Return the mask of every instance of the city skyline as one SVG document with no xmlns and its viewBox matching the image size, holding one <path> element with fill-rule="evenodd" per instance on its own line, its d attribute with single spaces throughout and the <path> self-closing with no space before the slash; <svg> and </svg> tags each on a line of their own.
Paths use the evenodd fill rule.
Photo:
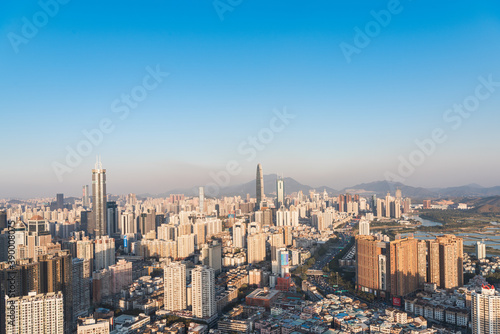
<svg viewBox="0 0 500 334">
<path fill-rule="evenodd" d="M 500 159 L 498 154 L 500 114 L 500 2 L 432 2 L 428 0 L 292 1 L 236 0 L 184 1 L 134 1 L 4 0 L 0 2 L 0 109 L 3 115 L 0 140 L 0 333 L 108 334 L 157 333 L 209 334 L 364 333 L 434 334 L 497 333 L 500 326 Z"/>
<path fill-rule="evenodd" d="M 498 43 L 491 42 L 499 38 L 498 3 L 455 2 L 453 8 L 441 3 L 431 11 L 425 2 L 401 2 L 390 18 L 382 17 L 391 2 L 318 3 L 322 11 L 291 0 L 285 9 L 264 1 L 246 2 L 222 13 L 211 4 L 192 6 L 181 2 L 124 6 L 118 10 L 111 4 L 101 4 L 99 12 L 86 4 L 60 4 L 56 13 L 30 37 L 26 38 L 24 23 L 43 10 L 37 3 L 25 4 L 9 1 L 0 4 L 2 61 L 0 85 L 4 94 L 0 107 L 10 120 L 0 136 L 5 143 L 0 152 L 10 163 L 2 165 L 0 197 L 23 197 L 61 192 L 74 193 L 88 180 L 88 167 L 99 154 L 114 177 L 110 181 L 110 193 L 160 193 L 169 189 L 197 186 L 211 182 L 210 174 L 224 169 L 229 161 L 237 161 L 242 170 L 230 180 L 234 185 L 252 177 L 257 161 L 265 165 L 267 171 L 280 171 L 313 186 L 329 185 L 337 190 L 355 184 L 385 179 L 386 172 L 397 173 L 401 156 L 407 160 L 437 129 L 443 130 L 440 141 L 411 173 L 404 173 L 405 184 L 426 187 L 440 187 L 477 183 L 487 186 L 500 185 L 499 160 L 495 153 L 500 137 L 494 126 L 500 122 L 499 101 Z M 78 147 L 85 152 L 69 166 L 65 159 Z M 294 116 L 281 122 L 272 121 L 278 112 Z M 59 175 L 54 169 L 57 162 L 72 170 Z M 375 26 L 365 41 L 357 32 Z M 273 133 L 261 132 L 272 125 L 276 127 Z M 267 138 L 253 145 L 250 138 L 260 138 Z M 467 109 L 455 109 L 456 104 L 468 105 Z M 479 106 L 475 106 L 474 94 L 478 94 Z M 146 168 L 150 173 L 133 173 Z M 127 95 L 137 97 L 126 103 Z M 90 148 L 81 143 L 88 140 Z"/>
</svg>

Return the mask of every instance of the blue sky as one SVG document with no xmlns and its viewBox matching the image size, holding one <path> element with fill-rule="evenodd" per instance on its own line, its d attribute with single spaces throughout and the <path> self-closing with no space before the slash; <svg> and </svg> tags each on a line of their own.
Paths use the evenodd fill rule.
<svg viewBox="0 0 500 334">
<path fill-rule="evenodd" d="M 500 139 L 500 86 L 455 131 L 443 119 L 446 110 L 474 93 L 480 76 L 500 81 L 500 5 L 497 1 L 471 2 L 401 1 L 395 14 L 348 63 L 340 47 L 341 43 L 354 44 L 356 26 L 363 31 L 374 19 L 370 11 L 387 10 L 390 1 L 248 1 L 218 1 L 233 9 L 223 13 L 222 21 L 212 1 L 69 1 L 62 5 L 44 22 L 40 3 L 5 0 L 0 3 L 0 110 L 2 114 L 0 181 L 0 197 L 52 196 L 56 191 L 79 196 L 82 184 L 90 184 L 95 155 L 100 155 L 108 174 L 108 191 L 112 193 L 159 193 L 173 188 L 203 185 L 211 181 L 210 173 L 222 171 L 228 161 L 236 160 L 242 168 L 229 182 L 237 183 L 254 178 L 256 163 L 262 162 L 265 174 L 278 172 L 313 186 L 327 185 L 338 189 L 359 183 L 381 180 L 388 171 L 397 174 L 400 156 L 407 157 L 418 148 L 414 141 L 429 138 L 434 128 L 442 128 L 448 137 L 403 182 L 410 185 L 432 187 L 459 185 L 475 182 L 487 186 L 500 185 L 498 146 Z M 111 119 L 113 130 L 60 180 L 54 170 L 54 163 L 64 165 L 68 146 L 73 148 L 86 139 L 81 131 L 95 129 L 103 119 Z M 112 109 L 111 103 L 142 83 L 148 68 L 157 68 L 170 74 L 123 120 Z M 268 126 L 276 111 L 285 109 L 296 117 L 249 162 L 237 147 Z M 38 18 L 40 27 L 34 36 L 24 37 L 26 21 L 33 24 Z M 13 48 L 13 36 L 24 41 Z"/>
</svg>

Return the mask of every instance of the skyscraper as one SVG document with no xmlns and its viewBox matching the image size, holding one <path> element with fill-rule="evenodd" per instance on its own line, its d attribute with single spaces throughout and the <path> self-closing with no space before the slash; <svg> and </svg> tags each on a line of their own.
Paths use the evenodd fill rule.
<svg viewBox="0 0 500 334">
<path fill-rule="evenodd" d="M 203 187 L 199 187 L 199 209 L 200 213 L 203 213 L 204 211 L 204 189 Z"/>
<path fill-rule="evenodd" d="M 107 216 L 107 209 L 106 204 L 107 200 L 106 195 L 106 170 L 102 168 L 102 164 L 99 157 L 94 168 L 92 171 L 92 209 L 95 227 L 94 235 L 98 237 L 106 234 Z"/>
<path fill-rule="evenodd" d="M 192 272 L 192 307 L 193 315 L 198 318 L 209 318 L 216 314 L 217 310 L 215 296 L 215 273 L 213 269 L 205 266 L 197 266 Z"/>
<path fill-rule="evenodd" d="M 278 177 L 277 180 L 277 206 L 276 206 L 277 208 L 281 207 L 284 203 L 285 191 L 284 185 L 284 181 L 283 177 Z"/>
<path fill-rule="evenodd" d="M 172 262 L 164 268 L 164 306 L 165 310 L 170 311 L 177 311 L 186 309 L 187 305 L 186 290 L 186 266 L 179 262 Z"/>
<path fill-rule="evenodd" d="M 482 287 L 482 293 L 472 292 L 472 334 L 495 334 L 500 332 L 500 294 L 496 291 L 494 286 L 488 285 Z"/>
<path fill-rule="evenodd" d="M 106 227 L 106 234 L 110 236 L 115 235 L 118 231 L 118 223 L 119 225 L 118 219 L 119 221 L 118 207 L 115 201 L 111 201 L 106 203 L 106 210 L 107 208 L 106 218 L 107 222 Z"/>
<path fill-rule="evenodd" d="M 84 185 L 82 188 L 82 205 L 84 208 L 88 208 L 90 206 L 89 199 L 89 190 L 88 185 Z"/>
<path fill-rule="evenodd" d="M 263 176 L 262 165 L 259 163 L 257 167 L 256 180 L 256 200 L 257 198 L 256 209 L 260 209 L 261 202 L 263 201 L 264 197 L 264 181 Z"/>
<path fill-rule="evenodd" d="M 56 208 L 57 210 L 61 209 L 61 211 L 64 207 L 64 194 L 60 193 L 56 195 Z"/>
</svg>

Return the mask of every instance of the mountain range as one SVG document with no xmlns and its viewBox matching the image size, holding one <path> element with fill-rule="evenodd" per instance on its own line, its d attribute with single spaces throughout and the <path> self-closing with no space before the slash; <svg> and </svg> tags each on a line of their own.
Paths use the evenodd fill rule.
<svg viewBox="0 0 500 334">
<path fill-rule="evenodd" d="M 343 193 L 348 193 L 368 196 L 374 194 L 378 196 L 384 196 L 389 192 L 394 195 L 396 190 L 400 189 L 404 197 L 419 198 L 439 198 L 462 197 L 474 197 L 500 196 L 500 186 L 490 187 L 485 187 L 475 184 L 471 184 L 457 187 L 439 188 L 426 188 L 409 186 L 399 182 L 377 181 L 369 183 L 364 183 L 338 190 L 332 188 L 327 186 L 312 187 L 301 183 L 287 176 L 284 180 L 286 194 L 302 191 L 307 196 L 310 190 L 315 190 L 322 193 L 325 189 L 331 195 L 337 195 Z M 256 191 L 256 186 L 255 179 L 245 183 L 230 186 L 219 189 L 216 196 L 240 196 L 245 197 L 249 193 L 251 197 L 255 197 Z M 193 188 L 177 189 L 154 195 L 150 194 L 140 194 L 139 197 L 167 197 L 171 194 L 184 194 L 187 196 L 198 196 L 198 186 Z M 264 175 L 264 186 L 265 194 L 269 196 L 276 196 L 276 174 Z M 210 197 L 210 191 L 205 189 L 206 197 Z"/>
</svg>

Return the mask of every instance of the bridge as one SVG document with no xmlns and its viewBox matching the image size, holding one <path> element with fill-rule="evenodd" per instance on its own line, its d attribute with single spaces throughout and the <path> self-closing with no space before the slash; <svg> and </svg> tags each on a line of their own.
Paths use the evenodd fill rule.
<svg viewBox="0 0 500 334">
<path fill-rule="evenodd" d="M 311 269 L 307 270 L 306 274 L 312 276 L 321 276 L 325 274 L 322 270 L 316 270 Z"/>
</svg>

